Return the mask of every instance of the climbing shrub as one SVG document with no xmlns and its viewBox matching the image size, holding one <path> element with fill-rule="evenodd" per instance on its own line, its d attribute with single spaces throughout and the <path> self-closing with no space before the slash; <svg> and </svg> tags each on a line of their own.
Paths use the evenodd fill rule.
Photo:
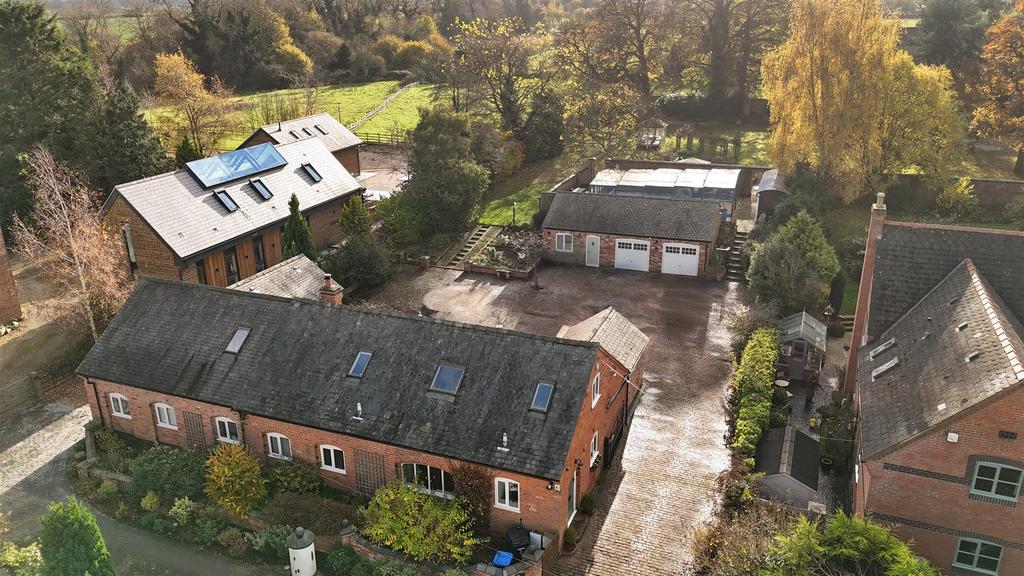
<svg viewBox="0 0 1024 576">
<path fill-rule="evenodd" d="M 363 535 L 375 543 L 404 552 L 417 561 L 429 561 L 439 563 L 464 563 L 472 556 L 473 547 L 483 541 L 474 537 L 472 531 L 473 518 L 466 504 L 460 500 L 450 500 L 434 497 L 423 493 L 417 487 L 398 482 L 393 482 L 377 490 L 364 512 L 366 525 L 362 530 Z"/>
<path fill-rule="evenodd" d="M 267 496 L 267 481 L 262 475 L 260 465 L 256 458 L 238 444 L 221 444 L 209 457 L 206 462 L 207 477 L 204 491 L 214 501 L 227 510 L 244 516 L 252 510 Z"/>
<path fill-rule="evenodd" d="M 300 460 L 288 460 L 276 464 L 271 471 L 271 482 L 275 493 L 286 492 L 301 494 L 312 494 L 318 492 L 323 483 L 323 480 L 314 464 Z"/>
<path fill-rule="evenodd" d="M 135 498 L 140 498 L 151 490 L 164 502 L 172 502 L 178 498 L 199 499 L 202 495 L 204 464 L 202 455 L 190 450 L 164 445 L 159 445 L 145 451 L 134 460 L 131 465 L 132 481 L 129 487 L 130 494 Z"/>
<path fill-rule="evenodd" d="M 778 330 L 771 328 L 759 328 L 753 332 L 743 351 L 742 359 L 733 377 L 732 385 L 733 391 L 732 405 L 735 410 L 734 427 L 731 448 L 737 455 L 752 459 L 761 436 L 770 423 L 772 389 L 779 352 L 779 339 Z"/>
<path fill-rule="evenodd" d="M 103 428 L 96 431 L 95 436 L 98 449 L 103 463 L 109 470 L 126 474 L 129 470 L 129 463 L 135 455 L 134 450 L 128 446 L 116 432 L 109 428 Z"/>
</svg>

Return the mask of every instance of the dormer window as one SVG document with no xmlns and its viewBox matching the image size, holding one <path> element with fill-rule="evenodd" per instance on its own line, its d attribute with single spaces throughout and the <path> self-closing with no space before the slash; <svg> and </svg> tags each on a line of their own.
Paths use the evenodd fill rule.
<svg viewBox="0 0 1024 576">
<path fill-rule="evenodd" d="M 553 392 L 554 385 L 547 382 L 538 382 L 531 404 L 530 410 L 538 412 L 547 413 L 549 408 L 550 403 Z"/>
<path fill-rule="evenodd" d="M 431 390 L 448 394 L 455 395 L 461 383 L 462 378 L 464 374 L 464 368 L 443 364 L 438 367 L 430 387 Z"/>
<path fill-rule="evenodd" d="M 237 354 L 249 335 L 250 331 L 248 328 L 238 328 L 235 332 L 224 351 L 233 354 Z"/>
<path fill-rule="evenodd" d="M 371 352 L 360 351 L 357 355 L 348 373 L 349 376 L 357 378 L 361 378 L 363 375 L 372 356 Z"/>
<path fill-rule="evenodd" d="M 215 197 L 222 206 L 230 213 L 238 210 L 240 208 L 226 190 L 219 190 L 213 193 Z"/>
<path fill-rule="evenodd" d="M 266 184 L 260 179 L 254 179 L 250 181 L 250 184 L 263 200 L 267 200 L 272 199 L 273 195 Z"/>
<path fill-rule="evenodd" d="M 302 168 L 311 179 L 315 182 L 320 182 L 322 179 L 322 177 L 318 171 L 309 163 L 304 163 L 306 164 L 302 164 Z"/>
</svg>

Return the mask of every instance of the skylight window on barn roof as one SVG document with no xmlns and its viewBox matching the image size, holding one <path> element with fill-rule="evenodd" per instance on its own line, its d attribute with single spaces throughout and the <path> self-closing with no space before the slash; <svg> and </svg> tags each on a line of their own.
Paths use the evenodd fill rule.
<svg viewBox="0 0 1024 576">
<path fill-rule="evenodd" d="M 233 354 L 237 354 L 246 340 L 250 332 L 249 328 L 238 328 L 235 332 L 224 351 Z"/>
<path fill-rule="evenodd" d="M 289 133 L 291 136 L 297 140 L 300 139 L 300 135 L 294 130 L 289 131 Z"/>
<path fill-rule="evenodd" d="M 869 355 L 870 359 L 874 359 L 874 358 L 888 350 L 894 346 L 896 341 L 895 338 L 891 338 L 880 345 L 870 351 Z"/>
<path fill-rule="evenodd" d="M 229 212 L 237 211 L 240 208 L 226 190 L 217 190 L 214 194 L 219 203 Z"/>
<path fill-rule="evenodd" d="M 287 163 L 283 156 L 269 143 L 265 143 L 186 163 L 186 168 L 199 183 L 206 189 L 212 188 L 221 184 L 251 176 L 258 173 L 282 166 Z"/>
<path fill-rule="evenodd" d="M 464 368 L 443 364 L 438 367 L 430 387 L 431 390 L 454 395 L 457 392 L 464 374 Z"/>
<path fill-rule="evenodd" d="M 329 133 L 320 125 L 315 123 L 314 128 L 318 131 L 323 135 L 327 135 Z"/>
<path fill-rule="evenodd" d="M 357 378 L 361 378 L 364 374 L 368 364 L 372 356 L 371 352 L 360 351 L 362 352 L 359 352 L 350 369 L 348 375 Z"/>
<path fill-rule="evenodd" d="M 315 182 L 320 182 L 322 179 L 322 177 L 318 171 L 309 163 L 304 163 L 306 164 L 302 164 L 302 168 L 311 179 Z"/>
<path fill-rule="evenodd" d="M 530 410 L 540 412 L 547 413 L 553 393 L 554 385 L 548 382 L 538 382 L 531 404 Z"/>
<path fill-rule="evenodd" d="M 250 181 L 250 184 L 253 188 L 260 196 L 263 200 L 267 200 L 272 199 L 273 195 L 266 183 L 259 179 L 254 179 Z"/>
<path fill-rule="evenodd" d="M 874 381 L 881 376 L 893 368 L 898 365 L 899 361 L 897 357 L 894 357 L 876 368 L 871 372 L 872 381 Z"/>
<path fill-rule="evenodd" d="M 303 133 L 304 133 L 309 136 L 314 136 L 313 132 L 307 127 L 303 127 L 302 129 Z"/>
</svg>

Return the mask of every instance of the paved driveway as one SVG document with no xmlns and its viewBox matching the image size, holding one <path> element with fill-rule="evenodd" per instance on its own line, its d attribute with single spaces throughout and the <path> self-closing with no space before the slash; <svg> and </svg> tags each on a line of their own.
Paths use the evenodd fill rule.
<svg viewBox="0 0 1024 576">
<path fill-rule="evenodd" d="M 523 281 L 498 281 L 482 275 L 430 272 L 416 279 L 411 294 L 421 293 L 425 282 L 435 283 L 423 296 L 423 303 L 443 318 L 509 328 L 553 336 L 562 325 L 578 322 L 611 304 L 652 338 L 645 374 L 646 391 L 639 403 L 619 461 L 605 474 L 598 488 L 597 506 L 575 555 L 562 558 L 550 572 L 562 576 L 589 574 L 597 576 L 685 574 L 688 555 L 688 532 L 712 510 L 716 476 L 728 466 L 728 454 L 723 442 L 724 426 L 723 400 L 731 366 L 727 325 L 730 314 L 742 303 L 744 292 L 735 285 L 624 271 L 549 266 L 540 270 L 540 291 Z"/>
</svg>

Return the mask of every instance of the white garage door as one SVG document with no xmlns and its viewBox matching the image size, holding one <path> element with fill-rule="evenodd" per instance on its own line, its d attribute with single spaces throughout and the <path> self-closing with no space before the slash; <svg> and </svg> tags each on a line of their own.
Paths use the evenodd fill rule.
<svg viewBox="0 0 1024 576">
<path fill-rule="evenodd" d="M 662 264 L 662 273 L 689 276 L 698 276 L 700 246 L 693 244 L 670 244 L 666 243 L 663 247 Z"/>
<path fill-rule="evenodd" d="M 636 240 L 616 240 L 615 263 L 615 267 L 630 270 L 645 271 L 649 271 L 649 242 Z"/>
</svg>

